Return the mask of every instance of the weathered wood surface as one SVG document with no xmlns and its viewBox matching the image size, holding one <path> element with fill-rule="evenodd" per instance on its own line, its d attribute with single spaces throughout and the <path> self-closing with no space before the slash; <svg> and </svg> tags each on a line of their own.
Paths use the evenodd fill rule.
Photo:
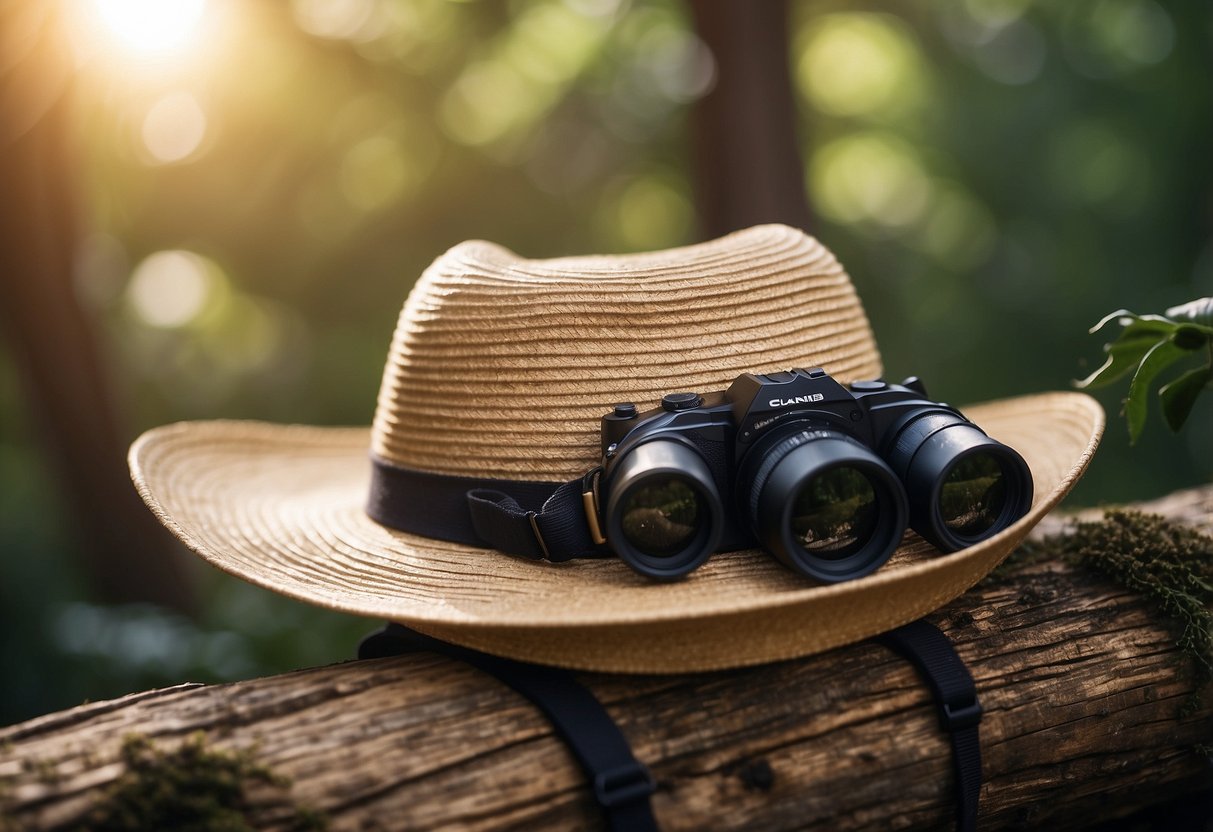
<svg viewBox="0 0 1213 832">
<path fill-rule="evenodd" d="M 251 748 L 257 759 L 291 780 L 290 787 L 254 787 L 259 826 L 284 825 L 298 804 L 325 813 L 332 829 L 389 829 L 452 826 L 473 829 L 595 829 L 602 824 L 579 770 L 539 712 L 513 692 L 466 665 L 427 654 L 325 667 L 223 686 L 183 686 L 87 705 L 0 730 L 0 803 L 14 828 L 63 828 L 76 824 L 123 769 L 118 753 L 124 737 L 136 731 L 167 747 L 200 730 L 214 748 Z M 991 578 L 931 618 L 954 639 L 977 679 L 986 716 L 981 728 L 985 775 L 981 827 L 1079 828 L 1212 785 L 1209 754 L 1195 746 L 1213 744 L 1213 695 L 1186 720 L 1176 715 L 1192 688 L 1190 670 L 1156 611 L 1135 595 L 1067 566 L 1045 562 Z M 793 662 L 731 672 L 668 677 L 585 676 L 659 781 L 654 806 L 662 829 L 948 829 L 953 813 L 949 748 L 939 731 L 926 690 L 908 665 L 880 647 L 864 644 Z M 1213 488 L 1172 496 L 1161 508 L 1213 531 Z"/>
</svg>

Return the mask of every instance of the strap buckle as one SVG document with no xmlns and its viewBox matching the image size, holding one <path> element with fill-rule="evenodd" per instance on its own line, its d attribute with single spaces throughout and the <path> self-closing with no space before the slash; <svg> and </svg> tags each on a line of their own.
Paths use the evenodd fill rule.
<svg viewBox="0 0 1213 832">
<path fill-rule="evenodd" d="M 599 804 L 605 808 L 610 808 L 646 798 L 656 792 L 656 783 L 649 769 L 638 761 L 634 761 L 596 774 L 594 781 L 594 792 Z"/>
<path fill-rule="evenodd" d="M 602 545 L 606 543 L 606 538 L 601 528 L 599 517 L 597 494 L 598 477 L 602 472 L 602 467 L 598 466 L 583 475 L 581 488 L 583 505 L 591 538 L 596 545 Z"/>
<path fill-rule="evenodd" d="M 534 511 L 527 511 L 526 516 L 544 559 L 552 561 L 553 559 L 539 528 L 537 520 L 537 513 Z"/>
<path fill-rule="evenodd" d="M 973 695 L 960 702 L 952 702 L 946 701 L 942 703 L 939 711 L 941 727 L 951 733 L 977 726 L 981 721 L 984 711 L 978 699 Z"/>
</svg>

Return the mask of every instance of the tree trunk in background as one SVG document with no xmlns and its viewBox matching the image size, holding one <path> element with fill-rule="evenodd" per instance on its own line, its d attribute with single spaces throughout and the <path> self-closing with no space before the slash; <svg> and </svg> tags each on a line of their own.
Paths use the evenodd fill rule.
<svg viewBox="0 0 1213 832">
<path fill-rule="evenodd" d="M 129 437 L 118 423 L 93 323 L 82 308 L 73 288 L 73 252 L 77 237 L 77 178 L 69 143 L 70 121 L 66 92 L 74 65 L 63 38 L 56 2 L 6 4 L 0 12 L 0 170 L 5 206 L 0 216 L 0 323 L 20 378 L 27 411 L 44 441 L 64 498 L 60 523 L 76 532 L 85 575 L 103 601 L 148 601 L 187 612 L 193 608 L 192 583 L 181 547 L 142 504 L 131 483 L 125 460 Z"/>
<path fill-rule="evenodd" d="M 707 44 L 716 62 L 717 75 L 714 88 L 694 106 L 691 125 L 696 199 L 701 233 L 709 238 L 763 222 L 780 222 L 807 230 L 811 216 L 804 188 L 804 174 L 796 132 L 796 108 L 790 73 L 786 0 L 742 4 L 731 0 L 692 0 L 689 4 L 699 36 Z"/>
<path fill-rule="evenodd" d="M 134 731 L 167 751 L 197 730 L 212 751 L 244 749 L 283 778 L 276 790 L 250 786 L 248 816 L 255 828 L 293 828 L 299 807 L 322 813 L 333 830 L 450 828 L 552 830 L 601 828 L 601 815 L 573 758 L 539 710 L 494 678 L 450 658 L 417 654 L 361 661 L 227 685 L 178 687 L 75 708 L 0 730 L 0 818 L 7 813 L 15 829 L 79 828 L 125 770 L 120 749 Z M 1196 686 L 1190 661 L 1176 646 L 1176 630 L 1153 603 L 1079 567 L 1049 561 L 1003 569 L 933 615 L 972 671 L 985 712 L 980 728 L 984 775 L 979 829 L 1081 829 L 1210 788 L 1213 778 L 1207 747 L 1213 735 L 1213 703 L 1206 689 L 1201 707 L 1182 719 L 1178 713 Z M 807 658 L 730 671 L 672 676 L 577 675 L 603 702 L 659 785 L 652 804 L 662 830 L 820 829 L 824 830 L 951 829 L 955 814 L 950 750 L 926 687 L 907 661 L 868 641 Z M 1201 530 L 1213 532 L 1213 485 L 1148 507 Z"/>
</svg>

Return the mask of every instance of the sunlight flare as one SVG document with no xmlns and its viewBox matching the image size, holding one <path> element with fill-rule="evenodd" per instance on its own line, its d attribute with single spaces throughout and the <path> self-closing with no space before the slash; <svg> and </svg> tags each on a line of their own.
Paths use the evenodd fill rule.
<svg viewBox="0 0 1213 832">
<path fill-rule="evenodd" d="M 184 45 L 196 30 L 205 8 L 205 0 L 94 0 L 101 18 L 113 34 L 127 46 L 141 52 L 161 52 L 174 50 Z"/>
</svg>

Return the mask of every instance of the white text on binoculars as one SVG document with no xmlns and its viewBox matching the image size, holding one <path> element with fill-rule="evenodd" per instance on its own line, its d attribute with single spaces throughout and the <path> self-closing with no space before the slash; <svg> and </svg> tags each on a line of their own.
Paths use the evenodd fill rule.
<svg viewBox="0 0 1213 832">
<path fill-rule="evenodd" d="M 771 399 L 768 403 L 768 407 L 775 408 L 783 407 L 795 404 L 805 404 L 818 402 L 824 400 L 824 394 L 820 393 L 816 393 L 808 395 L 798 396 L 786 399 Z"/>
</svg>

